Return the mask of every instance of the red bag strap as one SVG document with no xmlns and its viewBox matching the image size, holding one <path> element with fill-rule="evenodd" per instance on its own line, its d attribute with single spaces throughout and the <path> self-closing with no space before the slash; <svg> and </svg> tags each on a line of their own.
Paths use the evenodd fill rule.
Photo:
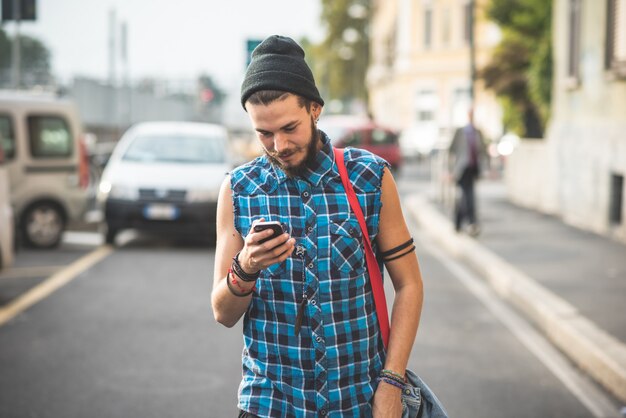
<svg viewBox="0 0 626 418">
<path fill-rule="evenodd" d="M 350 205 L 358 220 L 362 233 L 365 249 L 367 266 L 370 278 L 370 282 L 374 298 L 380 330 L 384 345 L 387 348 L 389 337 L 389 321 L 386 301 L 381 273 L 372 248 L 364 216 L 359 202 L 352 186 L 350 182 L 344 160 L 344 150 L 340 148 L 335 148 L 334 153 L 340 176 Z"/>
</svg>

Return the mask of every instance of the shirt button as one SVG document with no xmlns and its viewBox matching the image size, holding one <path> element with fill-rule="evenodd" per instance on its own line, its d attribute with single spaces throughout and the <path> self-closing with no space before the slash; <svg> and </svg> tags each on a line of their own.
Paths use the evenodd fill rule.
<svg viewBox="0 0 626 418">
<path fill-rule="evenodd" d="M 312 226 L 308 226 L 307 228 L 307 232 L 311 233 L 313 231 L 313 227 Z"/>
<path fill-rule="evenodd" d="M 324 416 L 326 415 L 327 411 L 324 409 L 323 408 L 320 412 L 321 415 Z"/>
<path fill-rule="evenodd" d="M 304 198 L 308 198 L 309 197 L 309 193 L 308 191 L 304 191 L 302 194 L 302 195 Z"/>
<path fill-rule="evenodd" d="M 316 300 L 315 299 L 311 301 L 311 303 L 314 307 L 316 304 Z"/>
<path fill-rule="evenodd" d="M 316 340 L 318 343 L 322 341 L 322 339 L 319 335 L 318 337 L 317 335 Z"/>
<path fill-rule="evenodd" d="M 313 269 L 314 268 L 314 264 L 313 263 L 309 263 L 307 267 L 310 269 Z"/>
</svg>

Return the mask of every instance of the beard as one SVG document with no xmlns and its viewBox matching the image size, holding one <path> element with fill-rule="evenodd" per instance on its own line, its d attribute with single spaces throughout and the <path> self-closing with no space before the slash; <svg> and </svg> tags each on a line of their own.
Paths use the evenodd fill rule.
<svg viewBox="0 0 626 418">
<path fill-rule="evenodd" d="M 264 151 L 271 164 L 281 169 L 290 178 L 302 176 L 315 160 L 318 150 L 317 146 L 319 141 L 319 134 L 314 119 L 311 117 L 311 135 L 307 144 L 290 149 L 282 153 L 272 152 L 265 150 Z M 298 164 L 292 165 L 287 165 L 279 160 L 280 157 L 286 155 L 303 151 L 305 151 L 305 156 Z"/>
</svg>

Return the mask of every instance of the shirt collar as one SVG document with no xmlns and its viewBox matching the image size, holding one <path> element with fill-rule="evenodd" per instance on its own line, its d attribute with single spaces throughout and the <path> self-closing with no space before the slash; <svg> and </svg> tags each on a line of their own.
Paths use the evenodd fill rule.
<svg viewBox="0 0 626 418">
<path fill-rule="evenodd" d="M 314 186 L 318 186 L 323 179 L 329 174 L 334 173 L 333 168 L 335 163 L 335 159 L 332 146 L 328 137 L 324 132 L 319 131 L 322 144 L 322 146 L 311 165 L 307 168 L 305 173 L 301 176 L 299 178 L 308 182 Z M 273 170 L 276 178 L 279 183 L 283 183 L 290 178 L 284 173 L 284 171 L 273 165 L 272 166 Z"/>
</svg>

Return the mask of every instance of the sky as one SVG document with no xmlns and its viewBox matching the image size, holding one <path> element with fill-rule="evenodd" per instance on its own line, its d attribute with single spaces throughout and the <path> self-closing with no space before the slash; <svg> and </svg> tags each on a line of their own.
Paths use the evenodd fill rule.
<svg viewBox="0 0 626 418">
<path fill-rule="evenodd" d="M 201 73 L 209 74 L 223 87 L 240 81 L 245 65 L 245 42 L 247 38 L 262 39 L 274 33 L 298 38 L 306 36 L 315 41 L 322 40 L 323 33 L 319 18 L 321 7 L 318 0 L 70 0 L 37 0 L 37 22 L 22 22 L 20 29 L 21 34 L 34 36 L 42 40 L 52 53 L 52 72 L 64 82 L 75 76 L 84 76 L 107 80 L 109 75 L 109 32 L 110 11 L 114 9 L 118 26 L 125 21 L 128 29 L 128 71 L 131 81 L 146 77 L 165 78 L 175 80 L 195 79 Z M 14 34 L 14 24 L 4 24 L 8 34 Z M 119 58 L 116 65 L 119 78 L 124 68 Z"/>
</svg>

